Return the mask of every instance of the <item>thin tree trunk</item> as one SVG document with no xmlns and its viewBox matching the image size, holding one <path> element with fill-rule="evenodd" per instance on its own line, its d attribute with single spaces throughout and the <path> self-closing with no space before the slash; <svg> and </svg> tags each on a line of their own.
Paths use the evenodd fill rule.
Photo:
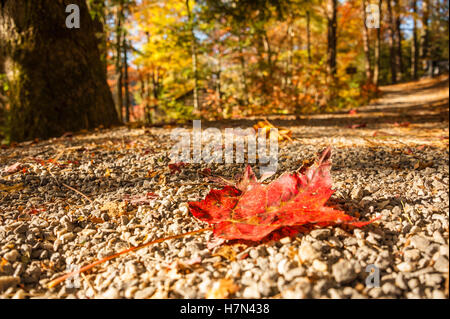
<svg viewBox="0 0 450 319">
<path fill-rule="evenodd" d="M 363 22 L 363 45 L 365 57 L 365 71 L 366 79 L 368 82 L 372 82 L 373 73 L 371 61 L 370 50 L 370 46 L 369 31 L 366 24 L 367 15 L 366 14 L 366 8 L 367 4 L 366 0 L 362 0 Z"/>
<path fill-rule="evenodd" d="M 443 12 L 441 12 L 441 0 L 433 0 L 433 5 L 429 8 L 433 10 L 432 11 L 431 31 L 430 35 L 432 38 L 430 45 L 430 50 L 428 50 L 428 56 L 430 60 L 440 59 L 439 46 L 439 41 L 435 41 L 437 35 L 445 32 L 448 36 L 449 32 L 449 24 L 447 20 L 447 23 L 443 23 L 441 17 Z M 442 4 L 444 7 L 444 12 L 447 11 L 447 16 L 449 11 L 445 10 L 446 6 L 448 9 L 448 0 Z M 441 30 L 442 24 L 444 24 L 444 29 Z M 433 70 L 430 71 L 433 72 Z"/>
<path fill-rule="evenodd" d="M 238 37 L 239 45 L 239 59 L 241 66 L 241 78 L 243 90 L 244 104 L 246 107 L 249 103 L 249 99 L 248 94 L 249 96 L 247 81 L 246 65 L 244 56 L 243 51 L 241 35 L 240 33 Z"/>
<path fill-rule="evenodd" d="M 421 53 L 420 55 L 421 59 L 426 59 L 428 55 L 429 35 L 429 16 L 430 0 L 423 0 L 422 3 L 422 28 L 421 43 L 420 45 L 421 49 Z"/>
<path fill-rule="evenodd" d="M 125 121 L 128 123 L 130 120 L 130 96 L 129 87 L 128 66 L 128 53 L 127 55 L 128 49 L 127 44 L 126 35 L 124 35 L 123 44 L 123 48 L 124 52 L 123 56 L 124 58 L 123 62 L 124 68 L 124 84 L 125 104 Z"/>
<path fill-rule="evenodd" d="M 120 5 L 117 12 L 116 19 L 117 19 L 116 24 L 116 64 L 115 62 L 116 74 L 118 75 L 117 84 L 117 110 L 119 117 L 119 119 L 122 123 L 123 119 L 123 75 L 122 52 L 122 22 L 124 17 L 123 10 L 123 0 L 121 0 Z"/>
<path fill-rule="evenodd" d="M 193 16 L 190 9 L 189 0 L 186 0 L 186 8 L 188 16 L 189 30 L 191 38 L 192 61 L 192 65 L 194 77 L 194 85 L 193 94 L 194 106 L 194 110 L 198 112 L 200 110 L 198 92 L 198 75 L 197 48 L 197 44 L 194 31 L 194 25 Z"/>
<path fill-rule="evenodd" d="M 418 60 L 419 54 L 418 49 L 417 28 L 417 5 L 416 0 L 412 0 L 413 18 L 413 36 L 411 48 L 411 75 L 413 79 L 417 79 L 418 73 Z"/>
<path fill-rule="evenodd" d="M 273 77 L 274 70 L 273 65 L 273 58 L 272 60 L 273 54 L 272 49 L 270 43 L 267 33 L 267 32 L 263 26 L 263 38 L 264 48 L 267 53 L 267 62 L 269 69 L 269 80 L 271 81 Z"/>
<path fill-rule="evenodd" d="M 336 74 L 336 48 L 337 40 L 336 42 L 337 19 L 337 0 L 328 0 L 327 7 L 327 19 L 328 23 L 327 32 L 327 38 L 328 42 L 327 49 L 327 59 L 328 73 L 334 78 Z"/>
<path fill-rule="evenodd" d="M 378 87 L 380 75 L 380 61 L 381 41 L 381 22 L 379 28 L 376 29 L 376 41 L 375 43 L 374 62 L 373 83 Z M 382 0 L 378 0 L 379 14 L 381 20 L 382 14 Z"/>
<path fill-rule="evenodd" d="M 327 98 L 326 96 L 328 106 L 333 104 L 336 99 L 337 93 L 337 79 L 336 75 L 337 71 L 336 64 L 336 51 L 337 41 L 336 37 L 337 29 L 337 0 L 328 0 L 327 5 L 327 72 L 328 80 L 327 78 L 329 92 Z"/>
<path fill-rule="evenodd" d="M 395 37 L 394 30 L 394 21 L 391 3 L 391 0 L 387 0 L 387 5 L 388 25 L 388 36 L 389 36 L 388 40 L 390 56 L 390 60 L 391 82 L 396 84 L 397 80 L 396 59 Z"/>
<path fill-rule="evenodd" d="M 396 63 L 398 72 L 397 76 L 399 81 L 400 80 L 401 80 L 405 71 L 404 68 L 403 62 L 402 43 L 403 38 L 401 30 L 401 19 L 400 4 L 400 0 L 394 0 L 395 17 L 395 21 L 396 43 L 397 54 L 396 55 Z"/>
<path fill-rule="evenodd" d="M 66 5 L 61 1 L 33 0 L 1 0 L 0 5 L 0 49 L 6 60 L 6 72 L 10 86 L 9 102 L 11 107 L 9 117 L 9 135 L 12 140 L 28 140 L 36 137 L 43 138 L 58 136 L 68 131 L 77 131 L 81 129 L 92 129 L 100 125 L 109 126 L 118 122 L 111 93 L 107 84 L 95 34 L 95 28 L 85 0 L 70 0 L 80 8 L 80 29 L 71 29 L 66 27 Z"/>
<path fill-rule="evenodd" d="M 294 31 L 293 31 L 291 23 L 289 23 L 288 30 L 287 30 L 289 41 L 288 53 L 286 69 L 285 83 L 286 87 L 290 88 L 292 83 L 292 67 L 293 61 L 294 41 Z"/>
<path fill-rule="evenodd" d="M 307 40 L 307 51 L 308 61 L 310 64 L 312 60 L 311 53 L 311 41 L 310 37 L 311 33 L 310 26 L 310 12 L 308 9 L 306 12 L 306 22 Z"/>
</svg>

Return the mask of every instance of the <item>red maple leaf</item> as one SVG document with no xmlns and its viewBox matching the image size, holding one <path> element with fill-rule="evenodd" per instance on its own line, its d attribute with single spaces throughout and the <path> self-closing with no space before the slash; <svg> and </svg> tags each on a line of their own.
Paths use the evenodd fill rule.
<svg viewBox="0 0 450 319">
<path fill-rule="evenodd" d="M 195 217 L 212 225 L 215 236 L 228 240 L 235 239 L 240 239 L 257 241 L 262 239 L 274 231 L 282 228 L 307 224 L 318 224 L 322 226 L 338 223 L 347 223 L 357 227 L 361 227 L 372 222 L 360 222 L 341 211 L 324 205 L 334 192 L 331 188 L 330 163 L 331 150 L 329 146 L 320 156 L 319 160 L 313 165 L 305 169 L 303 173 L 285 173 L 269 184 L 263 184 L 258 182 L 250 166 L 247 167 L 240 181 L 233 186 L 225 186 L 224 188 L 211 190 L 204 200 L 197 202 L 189 202 L 190 211 Z"/>
<path fill-rule="evenodd" d="M 182 168 L 188 165 L 188 164 L 183 162 L 179 162 L 177 163 L 173 163 L 168 165 L 171 174 L 173 174 L 179 172 L 181 172 L 181 168 Z"/>
</svg>

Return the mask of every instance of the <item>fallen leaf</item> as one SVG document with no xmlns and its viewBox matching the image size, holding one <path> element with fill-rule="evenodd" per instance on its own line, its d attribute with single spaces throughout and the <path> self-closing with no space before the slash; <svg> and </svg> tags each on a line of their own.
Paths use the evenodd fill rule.
<svg viewBox="0 0 450 319">
<path fill-rule="evenodd" d="M 17 162 L 9 166 L 5 167 L 3 171 L 8 174 L 12 174 L 17 172 L 22 169 L 22 164 L 19 162 Z"/>
<path fill-rule="evenodd" d="M 340 223 L 350 224 L 356 227 L 361 227 L 374 221 L 361 222 L 339 210 L 324 205 L 334 191 L 331 189 L 330 162 L 331 150 L 329 146 L 320 156 L 319 161 L 305 170 L 304 174 L 294 173 L 285 173 L 276 180 L 268 184 L 258 183 L 249 165 L 246 169 L 243 178 L 234 186 L 226 186 L 222 189 L 212 189 L 203 201 L 195 202 L 188 202 L 189 208 L 194 217 L 213 226 L 213 235 L 227 240 L 236 239 L 259 241 L 274 231 L 287 226 L 298 226 L 306 224 L 318 224 L 323 227 L 331 224 Z"/>
<path fill-rule="evenodd" d="M 225 245 L 220 247 L 213 255 L 214 256 L 219 256 L 224 258 L 228 260 L 229 261 L 235 261 L 236 259 L 237 254 L 240 253 L 237 251 L 241 249 L 239 248 L 243 248 L 247 246 L 241 244 L 237 244 L 235 245 Z"/>
<path fill-rule="evenodd" d="M 9 193 L 19 191 L 23 189 L 24 187 L 25 186 L 21 183 L 13 185 L 8 185 L 0 184 L 0 191 L 4 191 Z"/>
<path fill-rule="evenodd" d="M 408 127 L 412 124 L 409 122 L 402 122 L 400 123 L 396 122 L 395 121 L 394 126 L 399 127 Z"/>
<path fill-rule="evenodd" d="M 100 224 L 106 222 L 103 219 L 98 217 L 93 216 L 88 219 L 93 223 L 98 224 Z"/>
<path fill-rule="evenodd" d="M 4 271 L 4 266 L 8 264 L 9 263 L 6 259 L 2 257 L 1 259 L 0 266 L 0 271 L 4 272 L 2 271 Z"/>
<path fill-rule="evenodd" d="M 222 299 L 230 297 L 233 294 L 239 289 L 237 285 L 235 285 L 232 279 L 221 279 L 213 284 L 209 291 L 206 294 L 206 298 L 209 299 Z"/>
<path fill-rule="evenodd" d="M 424 169 L 430 167 L 434 166 L 432 161 L 427 162 L 417 161 L 414 165 L 414 169 Z"/>
<path fill-rule="evenodd" d="M 212 173 L 211 169 L 207 168 L 202 169 L 204 170 L 199 171 L 200 174 L 204 176 L 210 176 Z"/>
<path fill-rule="evenodd" d="M 173 174 L 177 172 L 181 172 L 181 168 L 182 168 L 188 165 L 188 164 L 183 162 L 179 162 L 177 163 L 173 163 L 168 165 L 169 169 L 171 174 Z"/>
<path fill-rule="evenodd" d="M 152 192 L 148 192 L 144 195 L 140 196 L 131 196 L 133 197 L 127 196 L 129 195 L 124 196 L 124 200 L 128 201 L 131 204 L 148 204 L 153 200 L 158 197 L 158 195 Z"/>
<path fill-rule="evenodd" d="M 159 172 L 155 171 L 149 170 L 147 173 L 146 177 L 148 178 L 152 178 L 156 176 L 158 173 Z"/>
<path fill-rule="evenodd" d="M 183 261 L 184 264 L 191 266 L 191 265 L 195 265 L 201 263 L 202 260 L 200 256 L 195 256 L 197 257 L 193 257 L 187 260 Z"/>
<path fill-rule="evenodd" d="M 276 134 L 273 138 L 277 138 L 279 142 L 286 140 L 292 141 L 292 131 L 288 129 L 279 127 L 277 127 L 272 124 L 267 120 L 263 120 L 265 121 L 260 121 L 256 123 L 253 127 L 258 135 L 258 130 L 261 129 L 266 138 L 270 139 L 272 134 Z M 271 130 L 271 129 L 276 127 L 277 131 Z"/>
<path fill-rule="evenodd" d="M 363 128 L 367 126 L 367 123 L 361 123 L 359 124 L 355 124 L 349 125 L 346 127 L 353 129 L 359 128 Z"/>
<path fill-rule="evenodd" d="M 211 250 L 221 245 L 225 242 L 225 239 L 217 237 L 213 237 L 207 244 L 207 249 Z"/>
<path fill-rule="evenodd" d="M 107 211 L 110 216 L 119 216 L 126 212 L 126 205 L 128 205 L 124 202 L 108 202 L 104 204 L 101 209 L 103 211 Z"/>
</svg>

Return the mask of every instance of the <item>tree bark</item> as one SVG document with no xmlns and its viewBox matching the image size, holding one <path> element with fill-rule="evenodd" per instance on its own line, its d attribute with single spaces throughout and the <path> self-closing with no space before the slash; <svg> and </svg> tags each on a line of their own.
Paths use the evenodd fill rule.
<svg viewBox="0 0 450 319">
<path fill-rule="evenodd" d="M 101 60 L 103 65 L 105 74 L 107 74 L 107 38 L 105 30 L 106 16 L 105 0 L 89 0 L 88 3 L 89 10 L 93 13 L 93 17 L 95 29 L 95 33 L 96 37 L 99 41 L 99 48 Z"/>
<path fill-rule="evenodd" d="M 76 131 L 82 129 L 91 129 L 101 125 L 108 126 L 118 123 L 111 93 L 107 84 L 94 31 L 94 24 L 89 14 L 85 0 L 56 1 L 36 0 L 2 0 L 0 4 L 0 48 L 6 59 L 6 72 L 11 91 L 9 99 L 11 107 L 9 117 L 9 137 L 17 141 L 58 136 L 68 131 Z M 80 9 L 80 28 L 68 29 L 65 23 L 67 15 L 65 9 L 68 4 L 77 4 Z"/>
</svg>

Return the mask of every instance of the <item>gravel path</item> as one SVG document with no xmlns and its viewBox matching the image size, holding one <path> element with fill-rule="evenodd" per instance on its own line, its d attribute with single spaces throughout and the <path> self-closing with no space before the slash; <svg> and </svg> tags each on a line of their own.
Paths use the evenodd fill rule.
<svg viewBox="0 0 450 319">
<path fill-rule="evenodd" d="M 197 221 L 188 212 L 186 202 L 203 199 L 214 184 L 205 180 L 201 172 L 208 167 L 215 174 L 230 178 L 241 171 L 245 165 L 191 164 L 173 175 L 168 167 L 171 128 L 121 128 L 84 133 L 43 141 L 23 143 L 0 151 L 0 298 L 203 298 L 207 297 L 270 298 L 448 298 L 449 272 L 449 224 L 448 77 L 438 79 L 385 87 L 383 97 L 352 115 L 347 112 L 313 116 L 269 118 L 276 125 L 292 129 L 294 141 L 280 144 L 278 175 L 285 171 L 297 169 L 301 163 L 329 144 L 333 146 L 332 175 L 335 192 L 330 202 L 365 221 L 381 213 L 382 220 L 363 228 L 352 230 L 339 227 L 312 230 L 295 237 L 252 245 L 233 243 L 209 250 L 210 232 L 163 242 L 107 262 L 80 276 L 51 289 L 46 288 L 50 281 L 66 272 L 123 249 L 159 238 L 203 228 L 207 225 Z M 203 123 L 220 128 L 253 125 L 256 119 Z M 368 265 L 376 265 L 380 275 L 379 287 L 368 287 L 366 283 Z"/>
</svg>

